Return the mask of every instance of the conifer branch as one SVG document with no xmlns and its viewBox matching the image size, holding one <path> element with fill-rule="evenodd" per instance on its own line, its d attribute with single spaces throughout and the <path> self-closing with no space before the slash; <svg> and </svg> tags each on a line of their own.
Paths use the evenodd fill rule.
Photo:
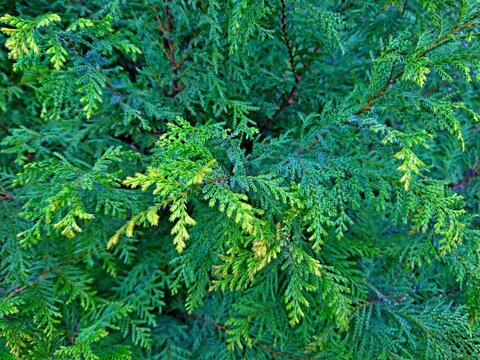
<svg viewBox="0 0 480 360">
<path fill-rule="evenodd" d="M 277 351 L 261 342 L 256 341 L 256 344 L 266 350 L 270 353 L 277 359 L 281 357 L 288 359 L 299 360 L 313 360 L 316 358 L 312 357 L 301 357 L 294 355 L 278 351 Z"/>
<path fill-rule="evenodd" d="M 16 288 L 9 291 L 6 296 L 9 297 L 17 295 L 21 293 L 27 289 L 33 286 L 47 276 L 52 273 L 54 273 L 60 269 L 64 266 L 75 262 L 81 259 L 87 255 L 86 253 L 82 253 L 72 258 L 65 261 L 61 264 L 51 269 L 48 269 L 44 271 L 38 276 L 30 283 Z"/>
<path fill-rule="evenodd" d="M 1 124 L 0 123 L 0 128 L 5 134 L 10 135 L 11 135 L 11 133 L 6 127 Z"/>
<path fill-rule="evenodd" d="M 370 109 L 370 108 L 374 101 L 383 96 L 386 92 L 389 87 L 390 86 L 394 84 L 396 80 L 400 78 L 403 75 L 404 71 L 400 71 L 395 75 L 391 74 L 389 78 L 380 89 L 377 93 L 370 97 L 366 103 L 361 109 L 357 110 L 353 115 L 358 116 Z"/>
<path fill-rule="evenodd" d="M 445 34 L 440 36 L 435 40 L 423 51 L 416 55 L 417 58 L 422 58 L 432 51 L 448 43 L 452 40 L 452 36 L 462 30 L 471 27 L 476 21 L 480 15 L 478 12 L 471 20 L 464 24 L 458 24 L 448 32 Z M 365 104 L 365 105 L 355 112 L 354 115 L 358 116 L 370 110 L 372 104 L 378 99 L 384 96 L 388 90 L 396 81 L 402 77 L 405 71 L 403 69 L 394 74 L 394 69 L 393 66 L 389 77 L 382 86 L 379 91 L 370 97 Z M 306 153 L 318 142 L 318 138 L 316 136 L 307 148 L 300 149 L 297 153 L 299 155 Z M 428 91 L 425 96 L 429 95 Z"/>
<path fill-rule="evenodd" d="M 436 84 L 436 85 L 433 86 L 424 93 L 422 95 L 423 98 L 426 98 L 431 94 L 442 87 L 443 86 L 447 84 L 447 83 L 443 81 L 441 81 Z M 455 78 L 455 76 L 451 76 L 454 78 Z"/>
<path fill-rule="evenodd" d="M 171 68 L 173 74 L 172 89 L 173 90 L 172 97 L 176 96 L 179 93 L 185 89 L 185 85 L 179 85 L 180 79 L 178 75 L 178 72 L 186 59 L 182 59 L 177 63 L 175 59 L 175 47 L 171 38 L 169 34 L 172 32 L 174 19 L 170 6 L 167 5 L 165 9 L 166 15 L 166 24 L 164 24 L 158 12 L 156 5 L 152 3 L 150 3 L 152 9 L 155 15 L 156 20 L 160 30 L 166 43 L 168 48 L 167 55 Z"/>
<path fill-rule="evenodd" d="M 79 319 L 77 318 L 75 322 L 72 335 L 69 337 L 69 341 L 72 346 L 75 345 L 76 339 L 78 335 Z"/>
<path fill-rule="evenodd" d="M 432 51 L 452 41 L 452 36 L 464 29 L 471 27 L 476 21 L 480 13 L 475 14 L 474 18 L 464 24 L 458 24 L 445 34 L 440 36 L 430 44 L 427 48 L 416 55 L 416 58 L 419 59 L 424 57 Z M 363 113 L 369 110 L 372 104 L 378 99 L 384 96 L 390 86 L 392 86 L 396 81 L 402 77 L 405 71 L 401 70 L 394 75 L 393 73 L 394 69 L 392 67 L 392 71 L 390 76 L 377 93 L 376 93 L 369 98 L 365 105 L 354 113 L 355 116 L 361 115 Z"/>
<path fill-rule="evenodd" d="M 347 3 L 347 1 L 345 0 L 341 0 L 341 4 L 342 4 L 336 11 L 336 12 L 341 13 L 353 7 L 354 3 L 352 2 Z"/>
<path fill-rule="evenodd" d="M 304 148 L 298 151 L 297 154 L 297 155 L 301 155 L 311 150 L 318 142 L 318 137 L 315 136 L 307 148 Z"/>
<path fill-rule="evenodd" d="M 227 327 L 218 323 L 214 321 L 198 315 L 193 313 L 191 314 L 186 314 L 197 320 L 199 320 L 205 323 L 212 325 L 217 329 L 223 332 L 225 332 L 229 329 Z"/>
<path fill-rule="evenodd" d="M 33 281 L 30 284 L 21 286 L 12 290 L 8 292 L 7 296 L 10 297 L 10 296 L 14 296 L 24 291 L 28 288 L 35 285 L 37 283 L 44 278 L 49 274 L 55 270 L 53 269 L 51 270 L 47 270 L 45 271 L 41 274 Z"/>
<path fill-rule="evenodd" d="M 276 357 L 276 358 L 281 357 L 289 359 L 298 360 L 312 360 L 315 359 L 311 357 L 305 358 L 307 357 L 301 357 L 294 355 L 278 351 L 263 343 L 258 341 L 255 341 L 256 344 L 264 349 Z M 200 316 L 196 314 L 190 314 L 186 313 L 184 314 L 190 316 L 195 319 L 211 325 L 217 329 L 223 332 L 227 332 L 228 328 L 227 327 L 207 318 Z"/>
<path fill-rule="evenodd" d="M 298 91 L 298 87 L 304 75 L 297 71 L 297 65 L 295 61 L 294 53 L 294 49 L 292 45 L 290 36 L 288 32 L 287 25 L 286 2 L 285 0 L 281 0 L 281 4 L 282 8 L 281 13 L 281 27 L 283 35 L 283 39 L 287 49 L 289 60 L 290 68 L 294 77 L 295 84 L 292 87 L 290 91 L 287 95 L 284 100 L 275 113 L 272 118 L 276 118 L 279 114 L 289 106 L 294 103 L 294 99 Z"/>
<path fill-rule="evenodd" d="M 480 164 L 480 160 L 477 160 L 475 164 L 467 171 L 465 177 L 455 184 L 451 184 L 451 189 L 454 191 L 458 190 L 465 189 L 468 183 L 473 179 L 478 176 L 480 176 L 480 170 L 479 168 Z"/>
<path fill-rule="evenodd" d="M 380 296 L 374 296 L 370 297 L 365 301 L 360 303 L 354 304 L 353 305 L 354 308 L 357 309 L 365 307 L 377 302 L 380 302 L 388 300 L 392 300 L 398 302 L 402 302 L 408 299 L 406 298 L 408 297 L 401 295 L 384 295 Z"/>
<path fill-rule="evenodd" d="M 12 195 L 7 192 L 3 192 L 5 193 L 0 193 L 0 200 L 9 201 L 13 201 L 14 199 Z"/>
</svg>

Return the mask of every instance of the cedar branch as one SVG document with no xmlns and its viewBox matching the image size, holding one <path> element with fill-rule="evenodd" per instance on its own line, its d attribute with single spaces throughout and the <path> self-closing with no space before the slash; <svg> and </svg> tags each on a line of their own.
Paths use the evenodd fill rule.
<svg viewBox="0 0 480 360">
<path fill-rule="evenodd" d="M 478 158 L 476 162 L 468 171 L 467 170 L 465 177 L 455 184 L 451 184 L 451 189 L 454 191 L 466 188 L 468 183 L 474 178 L 478 176 L 480 176 L 480 169 L 478 169 L 480 165 L 480 161 Z"/>
<path fill-rule="evenodd" d="M 416 55 L 416 58 L 420 59 L 439 47 L 444 45 L 452 41 L 452 36 L 464 29 L 471 27 L 473 25 L 480 14 L 479 13 L 472 19 L 466 23 L 457 25 L 448 32 L 440 36 L 435 40 L 424 50 L 420 52 Z M 395 83 L 404 73 L 404 69 L 395 74 L 396 75 L 391 74 L 389 78 L 380 89 L 378 92 L 370 97 L 365 105 L 354 113 L 355 117 L 365 112 L 371 108 L 372 103 L 379 98 L 385 95 L 389 87 Z"/>
<path fill-rule="evenodd" d="M 169 34 L 172 32 L 173 28 L 174 19 L 173 14 L 171 8 L 167 5 L 165 9 L 166 17 L 166 23 L 163 22 L 160 16 L 157 8 L 155 4 L 151 3 L 150 4 L 153 11 L 158 25 L 168 49 L 166 53 L 168 59 L 170 64 L 173 75 L 172 87 L 173 91 L 173 97 L 185 89 L 185 85 L 179 85 L 180 79 L 178 72 L 182 66 L 186 59 L 186 57 L 181 59 L 177 64 L 175 57 L 175 47 L 173 42 Z M 193 41 L 197 34 L 194 34 L 192 41 Z"/>
<path fill-rule="evenodd" d="M 424 50 L 416 55 L 417 58 L 422 58 L 432 51 L 452 41 L 452 36 L 457 33 L 466 28 L 468 28 L 475 24 L 476 21 L 480 15 L 478 12 L 474 17 L 466 23 L 457 25 L 445 34 L 440 36 L 435 40 Z M 390 76 L 377 93 L 376 93 L 369 98 L 363 107 L 362 107 L 353 114 L 357 117 L 370 109 L 372 104 L 378 99 L 384 96 L 390 86 L 394 84 L 404 74 L 404 70 L 400 70 L 398 73 L 394 74 L 392 69 Z M 298 151 L 297 154 L 300 155 L 307 152 L 318 142 L 318 138 L 315 137 L 309 146 Z M 453 185 L 456 189 L 461 183 Z M 476 175 L 469 178 L 468 182 L 472 178 L 479 175 Z"/>
<path fill-rule="evenodd" d="M 306 358 L 278 351 L 265 344 L 261 342 L 257 341 L 256 344 L 275 356 L 275 358 L 280 357 L 296 360 L 313 360 L 313 358 Z M 196 314 L 184 314 L 190 316 L 197 320 L 201 321 L 205 323 L 213 326 L 217 329 L 223 332 L 227 332 L 228 328 L 227 327 L 207 318 L 200 316 Z"/>
<path fill-rule="evenodd" d="M 295 83 L 292 87 L 290 91 L 287 95 L 284 100 L 275 113 L 272 118 L 276 117 L 284 110 L 290 105 L 294 103 L 294 99 L 298 91 L 298 87 L 304 75 L 297 71 L 297 67 L 294 56 L 294 51 L 288 31 L 287 26 L 286 4 L 286 0 L 281 0 L 282 9 L 281 12 L 281 25 L 283 36 L 284 42 L 286 46 L 289 58 L 290 68 L 294 77 Z"/>
</svg>

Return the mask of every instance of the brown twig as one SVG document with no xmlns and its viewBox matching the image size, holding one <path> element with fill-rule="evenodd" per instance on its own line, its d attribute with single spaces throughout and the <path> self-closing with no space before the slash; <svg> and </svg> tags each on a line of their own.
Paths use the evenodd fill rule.
<svg viewBox="0 0 480 360">
<path fill-rule="evenodd" d="M 193 42 L 197 37 L 198 35 L 198 31 L 196 31 L 189 40 L 187 46 L 186 50 L 185 50 L 184 54 L 177 64 L 177 68 L 180 69 L 183 65 L 184 63 L 187 59 L 191 50 Z"/>
<path fill-rule="evenodd" d="M 389 78 L 387 80 L 380 89 L 380 90 L 369 98 L 363 107 L 362 107 L 354 113 L 355 116 L 359 116 L 370 109 L 372 104 L 378 99 L 385 95 L 389 87 L 393 85 L 404 73 L 404 69 L 395 74 L 394 73 L 394 69 L 392 68 Z M 449 38 L 463 29 L 470 27 L 474 24 L 477 17 L 475 18 L 462 25 L 457 25 L 447 33 L 439 37 L 435 40 L 423 51 L 416 55 L 417 58 L 421 58 L 440 46 L 444 45 L 452 40 Z M 478 176 L 480 171 L 477 171 L 470 175 L 462 181 L 467 180 L 464 184 L 461 183 L 453 185 L 452 189 L 456 189 L 461 185 L 465 186 L 473 177 Z M 297 154 L 300 155 L 308 151 L 318 142 L 318 138 L 315 137 L 311 144 L 306 148 L 300 150 Z M 437 86 L 426 92 L 423 96 L 427 96 L 438 87 L 442 85 L 440 82 Z M 284 3 L 284 0 L 281 1 Z M 480 15 L 480 13 L 476 15 Z"/>
<path fill-rule="evenodd" d="M 360 303 L 354 304 L 353 305 L 354 308 L 359 309 L 377 302 L 380 302 L 388 300 L 392 300 L 397 302 L 401 302 L 405 301 L 409 298 L 408 297 L 404 295 L 390 295 L 386 296 L 374 296 L 370 297 L 365 301 Z M 459 293 L 462 290 L 458 289 L 450 289 L 452 290 L 446 292 L 439 295 L 441 297 L 452 297 Z"/>
<path fill-rule="evenodd" d="M 449 32 L 439 37 L 434 41 L 423 51 L 417 54 L 417 58 L 421 58 L 437 48 L 446 44 L 452 40 L 450 37 L 454 35 L 464 29 L 471 27 L 475 23 L 477 19 L 480 14 L 480 12 L 475 14 L 473 18 L 464 24 L 458 24 L 452 28 Z"/>
<path fill-rule="evenodd" d="M 425 98 L 429 96 L 429 95 L 443 86 L 447 84 L 445 83 L 447 82 L 441 81 L 440 82 L 433 86 L 424 93 L 422 95 L 423 98 Z"/>
<path fill-rule="evenodd" d="M 106 86 L 122 101 L 124 101 L 124 97 L 114 86 L 108 79 L 105 83 Z"/>
<path fill-rule="evenodd" d="M 86 256 L 88 254 L 86 253 L 82 253 L 72 258 L 65 261 L 59 265 L 51 269 L 47 269 L 30 283 L 16 288 L 8 292 L 6 296 L 9 297 L 14 296 L 24 291 L 28 288 L 34 285 L 44 278 L 48 275 L 57 271 L 61 268 L 61 267 L 76 261 Z"/>
<path fill-rule="evenodd" d="M 289 59 L 290 68 L 292 72 L 294 77 L 295 83 L 290 91 L 287 95 L 284 100 L 275 113 L 272 118 L 276 117 L 285 109 L 290 105 L 294 103 L 294 99 L 298 91 L 298 86 L 303 78 L 303 74 L 299 73 L 296 65 L 294 55 L 294 51 L 288 31 L 287 26 L 286 4 L 286 0 L 281 0 L 282 9 L 281 12 L 281 25 L 283 36 L 284 42 L 287 48 Z"/>
<path fill-rule="evenodd" d="M 72 346 L 75 345 L 76 337 L 78 336 L 78 332 L 79 320 L 78 318 L 75 323 L 72 335 L 69 338 L 70 343 Z"/>
<path fill-rule="evenodd" d="M 354 115 L 357 116 L 369 110 L 373 102 L 384 95 L 389 87 L 390 86 L 403 75 L 404 71 L 403 70 L 401 71 L 395 75 L 391 74 L 391 75 L 378 92 L 370 97 L 364 106 L 355 112 Z"/>
<path fill-rule="evenodd" d="M 198 315 L 194 314 L 188 314 L 192 317 L 205 323 L 207 323 L 213 325 L 215 328 L 224 332 L 225 332 L 229 329 L 227 327 L 218 323 L 214 321 Z"/>
<path fill-rule="evenodd" d="M 301 155 L 309 151 L 317 142 L 318 144 L 318 137 L 314 137 L 312 141 L 307 148 L 304 148 L 298 151 L 297 154 L 297 155 Z"/>
<path fill-rule="evenodd" d="M 348 3 L 344 0 L 341 1 L 342 6 L 339 7 L 336 11 L 337 13 L 341 13 L 344 12 L 352 7 L 353 7 L 354 3 L 352 2 Z"/>
<path fill-rule="evenodd" d="M 6 127 L 1 124 L 0 125 L 0 129 L 6 133 L 8 135 L 12 135 L 12 134 Z"/>
<path fill-rule="evenodd" d="M 446 44 L 452 40 L 451 36 L 457 33 L 463 29 L 470 27 L 474 24 L 477 16 L 466 23 L 457 25 L 445 34 L 440 36 L 430 44 L 427 48 L 416 55 L 416 58 L 421 58 L 425 56 L 429 53 L 437 48 Z M 361 114 L 370 109 L 373 102 L 384 95 L 389 87 L 404 74 L 404 70 L 399 71 L 395 76 L 392 68 L 392 72 L 389 78 L 380 89 L 378 92 L 370 97 L 365 105 L 353 114 L 357 116 Z"/>
<path fill-rule="evenodd" d="M 0 200 L 9 201 L 13 201 L 14 199 L 12 195 L 8 193 L 3 193 L 5 194 L 0 194 Z"/>
<path fill-rule="evenodd" d="M 8 297 L 13 296 L 22 292 L 27 289 L 27 288 L 32 286 L 39 282 L 42 279 L 52 272 L 47 270 L 40 275 L 31 283 L 27 285 L 24 285 L 14 289 L 9 292 L 8 293 Z"/>
<path fill-rule="evenodd" d="M 467 170 L 465 177 L 455 184 L 451 184 L 451 190 L 456 191 L 456 190 L 465 189 L 468 183 L 474 178 L 478 176 L 480 176 L 480 169 L 478 169 L 480 165 L 480 161 L 478 158 L 476 162 L 468 171 Z"/>
<path fill-rule="evenodd" d="M 181 60 L 177 63 L 175 59 L 175 47 L 173 42 L 169 34 L 173 31 L 173 27 L 174 19 L 173 14 L 171 8 L 167 5 L 165 9 L 166 19 L 166 23 L 163 22 L 156 7 L 154 3 L 150 3 L 152 9 L 154 13 L 157 23 L 162 34 L 168 50 L 166 54 L 170 64 L 174 78 L 173 77 L 172 86 L 173 92 L 172 97 L 173 97 L 185 89 L 185 85 L 179 85 L 180 80 L 178 72 L 184 63 L 188 55 L 184 55 Z M 197 35 L 195 33 L 189 43 L 189 47 Z"/>
</svg>

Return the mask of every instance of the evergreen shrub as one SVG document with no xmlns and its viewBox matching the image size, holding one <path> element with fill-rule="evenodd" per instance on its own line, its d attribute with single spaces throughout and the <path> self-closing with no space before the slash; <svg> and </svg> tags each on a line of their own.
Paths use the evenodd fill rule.
<svg viewBox="0 0 480 360">
<path fill-rule="evenodd" d="M 0 359 L 480 359 L 480 46 L 480 2 L 476 0 L 11 0 L 0 0 Z"/>
</svg>

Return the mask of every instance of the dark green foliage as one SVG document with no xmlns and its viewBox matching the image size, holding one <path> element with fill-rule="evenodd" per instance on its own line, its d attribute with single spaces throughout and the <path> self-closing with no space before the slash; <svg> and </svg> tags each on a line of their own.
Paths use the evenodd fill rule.
<svg viewBox="0 0 480 360">
<path fill-rule="evenodd" d="M 480 359 L 480 123 L 480 46 L 480 6 L 477 0 L 372 0 L 180 1 L 144 0 L 0 1 L 0 84 L 0 359 Z"/>
</svg>

